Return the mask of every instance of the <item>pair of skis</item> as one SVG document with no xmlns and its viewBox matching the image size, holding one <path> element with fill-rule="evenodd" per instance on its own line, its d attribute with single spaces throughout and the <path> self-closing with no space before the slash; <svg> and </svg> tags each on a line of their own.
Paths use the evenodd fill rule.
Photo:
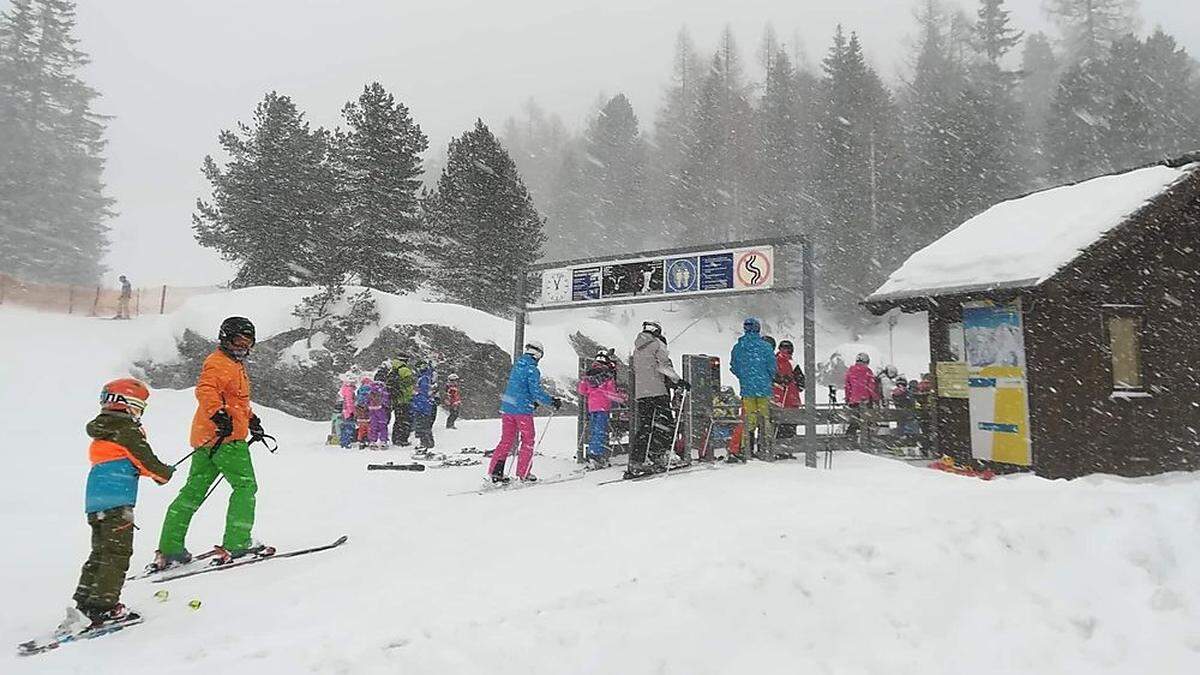
<svg viewBox="0 0 1200 675">
<path fill-rule="evenodd" d="M 152 583 L 161 583 L 207 573 L 227 570 L 277 559 L 302 556 L 339 547 L 348 541 L 348 537 L 343 535 L 330 544 L 276 553 L 264 556 L 249 556 L 223 564 L 215 564 L 214 554 L 202 554 L 189 563 L 177 567 L 159 571 L 148 570 L 144 573 L 131 576 L 128 580 L 150 579 Z M 94 639 L 115 633 L 145 621 L 140 615 L 133 615 L 127 619 L 106 623 L 75 633 L 54 632 L 44 637 L 36 638 L 20 643 L 18 647 L 18 656 L 31 656 L 54 650 L 71 643 Z"/>
</svg>

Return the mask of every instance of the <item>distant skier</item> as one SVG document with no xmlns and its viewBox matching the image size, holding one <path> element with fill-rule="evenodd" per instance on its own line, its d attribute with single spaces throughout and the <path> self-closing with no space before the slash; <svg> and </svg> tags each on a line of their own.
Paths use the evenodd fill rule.
<svg viewBox="0 0 1200 675">
<path fill-rule="evenodd" d="M 877 387 L 878 383 L 869 365 L 870 361 L 869 355 L 864 352 L 857 355 L 855 364 L 848 369 L 845 375 L 844 386 L 844 400 L 850 411 L 850 420 L 844 433 L 851 435 L 859 432 L 863 423 L 864 411 L 872 405 L 880 401 L 880 397 Z"/>
<path fill-rule="evenodd" d="M 901 379 L 898 375 L 898 371 L 895 365 L 888 365 L 878 373 L 876 377 L 877 383 L 877 388 L 883 407 L 894 407 L 892 393 Z"/>
<path fill-rule="evenodd" d="M 731 454 L 728 461 L 745 462 L 750 454 L 756 452 L 760 458 L 771 459 L 773 431 L 771 427 L 769 405 L 775 373 L 777 368 L 773 348 L 760 334 L 761 329 L 760 322 L 751 316 L 743 322 L 744 333 L 733 348 L 730 361 L 730 369 L 738 379 L 742 401 L 742 433 L 739 451 L 736 456 Z"/>
<path fill-rule="evenodd" d="M 341 419 L 339 427 L 339 445 L 344 449 L 349 449 L 354 439 L 356 431 L 355 406 L 356 384 L 348 375 L 342 375 L 342 382 L 339 391 L 339 399 L 341 403 Z"/>
<path fill-rule="evenodd" d="M 773 386 L 773 403 L 781 408 L 799 408 L 801 404 L 801 392 L 805 385 L 805 374 L 799 365 L 793 365 L 793 357 L 794 347 L 792 341 L 784 340 L 779 343 L 779 347 L 775 357 L 776 371 Z M 776 424 L 776 438 L 790 438 L 795 436 L 796 426 L 792 424 Z"/>
<path fill-rule="evenodd" d="M 265 433 L 258 417 L 252 411 L 250 397 L 251 389 L 244 363 L 256 342 L 254 325 L 249 319 L 235 316 L 224 319 L 219 330 L 219 347 L 204 362 L 195 390 L 198 406 L 192 422 L 190 444 L 198 450 L 191 456 L 188 480 L 166 511 L 154 564 L 159 569 L 190 561 L 192 557 L 184 545 L 192 517 L 219 476 L 224 476 L 232 489 L 229 500 L 222 544 L 215 548 L 216 559 L 225 561 L 251 554 L 271 554 L 275 549 L 256 542 L 250 537 L 255 518 L 257 484 L 247 440 L 261 439 Z"/>
<path fill-rule="evenodd" d="M 120 275 L 119 280 L 121 287 L 118 303 L 117 319 L 131 319 L 129 306 L 132 296 L 132 291 L 131 284 L 125 275 Z"/>
<path fill-rule="evenodd" d="M 75 633 L 111 622 L 137 618 L 137 614 L 129 610 L 119 601 L 133 549 L 134 527 L 134 509 L 137 499 L 139 476 L 147 476 L 160 485 L 168 483 L 175 469 L 161 462 L 150 447 L 140 423 L 150 392 L 145 384 L 131 377 L 108 382 L 102 389 L 100 397 L 101 413 L 86 426 L 87 435 L 93 439 L 89 449 L 90 468 L 86 486 L 85 510 L 91 531 L 91 553 L 83 567 L 74 598 L 77 607 L 67 609 L 67 616 L 59 628 L 62 633 Z"/>
<path fill-rule="evenodd" d="M 418 439 L 418 450 L 429 450 L 434 448 L 434 439 L 432 429 L 436 408 L 435 377 L 433 365 L 428 361 L 423 360 L 417 363 L 418 374 L 415 388 L 411 402 L 411 411 L 413 423 L 413 427 Z"/>
<path fill-rule="evenodd" d="M 577 392 L 586 399 L 589 436 L 587 457 L 590 468 L 597 469 L 608 467 L 609 461 L 606 451 L 611 406 L 615 402 L 624 401 L 625 397 L 618 392 L 616 385 L 616 368 L 607 351 L 601 350 L 578 383 Z"/>
<path fill-rule="evenodd" d="M 452 373 L 448 376 L 444 399 L 441 404 L 446 408 L 448 414 L 446 425 L 446 429 L 455 429 L 455 423 L 459 416 L 459 412 L 462 404 L 462 398 L 458 374 Z"/>
<path fill-rule="evenodd" d="M 392 444 L 396 446 L 405 447 L 410 445 L 410 437 L 412 426 L 411 404 L 415 382 L 415 373 L 409 365 L 409 357 L 407 353 L 401 353 L 391 360 L 391 370 L 385 379 L 391 401 L 393 413 Z"/>
<path fill-rule="evenodd" d="M 520 446 L 515 475 L 522 481 L 537 481 L 536 476 L 531 473 L 535 435 L 533 413 L 537 404 L 551 404 L 556 411 L 561 408 L 561 400 L 546 393 L 542 386 L 538 363 L 545 353 L 540 341 L 529 341 L 525 346 L 524 351 L 511 368 L 505 391 L 501 398 L 502 431 L 500 440 L 493 451 L 489 467 L 492 483 L 505 483 L 509 480 L 504 471 L 507 457 L 519 437 Z"/>
<path fill-rule="evenodd" d="M 355 437 L 359 445 L 359 449 L 365 449 L 369 441 L 370 425 L 371 419 L 369 405 L 369 399 L 373 382 L 369 377 L 362 377 L 355 391 L 354 407 L 355 423 Z"/>
<path fill-rule="evenodd" d="M 645 321 L 635 341 L 629 367 L 633 370 L 637 416 L 635 436 L 631 444 L 629 465 L 625 475 L 630 478 L 656 471 L 665 471 L 668 467 L 668 453 L 671 449 L 675 422 L 668 392 L 668 385 L 689 390 L 691 386 L 679 376 L 673 368 L 661 326 L 657 321 Z"/>
<path fill-rule="evenodd" d="M 388 425 L 390 414 L 390 398 L 385 384 L 380 381 L 373 381 L 368 396 L 369 432 L 368 442 L 373 447 L 382 449 L 389 446 Z"/>
</svg>

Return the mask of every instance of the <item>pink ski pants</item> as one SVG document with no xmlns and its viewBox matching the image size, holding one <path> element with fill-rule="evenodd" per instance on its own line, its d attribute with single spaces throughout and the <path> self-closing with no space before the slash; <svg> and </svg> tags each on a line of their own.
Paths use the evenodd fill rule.
<svg viewBox="0 0 1200 675">
<path fill-rule="evenodd" d="M 503 469 L 504 463 L 519 434 L 520 438 L 520 447 L 515 475 L 522 479 L 529 473 L 533 455 L 535 433 L 533 415 L 529 414 L 502 414 L 502 433 L 500 441 L 493 451 L 488 471 L 493 474 L 497 473 Z"/>
</svg>

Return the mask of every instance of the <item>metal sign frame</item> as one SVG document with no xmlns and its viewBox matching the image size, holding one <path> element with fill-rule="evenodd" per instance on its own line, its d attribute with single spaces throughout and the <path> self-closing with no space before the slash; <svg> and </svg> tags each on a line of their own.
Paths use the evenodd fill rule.
<svg viewBox="0 0 1200 675">
<path fill-rule="evenodd" d="M 638 252 L 617 256 L 595 257 L 530 265 L 517 275 L 516 284 L 517 297 L 522 299 L 514 316 L 514 362 L 524 350 L 526 317 L 530 313 L 544 311 L 560 311 L 608 306 L 683 301 L 721 297 L 776 293 L 802 293 L 804 366 L 807 376 L 805 388 L 805 464 L 813 468 L 817 467 L 816 428 L 815 287 L 813 277 L 813 248 L 807 237 L 797 235 Z M 677 257 L 728 249 L 750 248 L 769 245 L 778 248 L 801 247 L 799 281 L 795 284 L 794 273 L 787 273 L 781 285 L 777 274 L 771 288 L 753 289 L 744 288 L 700 293 L 664 293 L 580 302 L 576 304 L 532 305 L 528 303 L 529 276 L 534 273 L 563 268 L 620 263 L 631 260 Z M 787 258 L 777 249 L 774 255 L 776 271 L 790 269 Z"/>
</svg>

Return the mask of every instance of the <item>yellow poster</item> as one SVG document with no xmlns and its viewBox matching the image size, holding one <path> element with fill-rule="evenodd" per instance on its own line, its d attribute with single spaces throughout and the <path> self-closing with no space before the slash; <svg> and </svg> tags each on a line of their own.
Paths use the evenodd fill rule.
<svg viewBox="0 0 1200 675">
<path fill-rule="evenodd" d="M 974 458 L 1025 466 L 1032 465 L 1032 451 L 1029 424 L 1027 382 L 1021 308 L 1019 301 L 1010 304 L 976 303 L 964 305 L 963 311 L 972 454 Z"/>
<path fill-rule="evenodd" d="M 950 361 L 950 362 L 936 362 L 936 379 L 938 396 L 943 398 L 964 399 L 969 399 L 969 390 L 968 386 L 969 372 L 966 362 Z"/>
</svg>

